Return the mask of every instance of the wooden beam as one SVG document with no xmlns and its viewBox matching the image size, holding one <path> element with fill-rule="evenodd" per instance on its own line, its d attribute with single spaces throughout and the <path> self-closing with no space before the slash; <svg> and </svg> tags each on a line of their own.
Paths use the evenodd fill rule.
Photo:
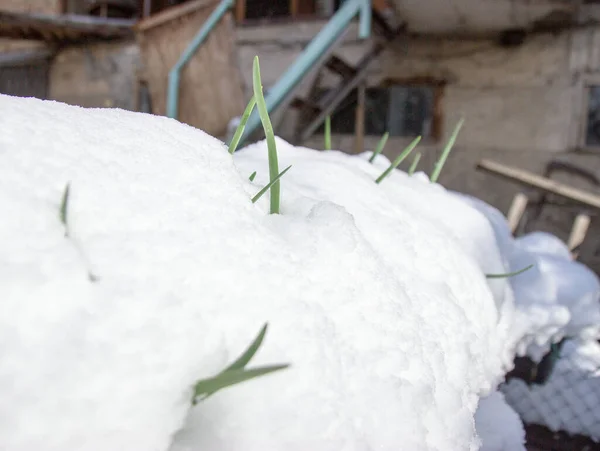
<svg viewBox="0 0 600 451">
<path fill-rule="evenodd" d="M 491 173 L 500 177 L 522 185 L 528 186 L 543 192 L 551 193 L 592 208 L 596 210 L 600 210 L 600 196 L 583 190 L 581 190 L 522 169 L 512 167 L 489 160 L 483 160 L 475 167 L 480 170 Z"/>
<path fill-rule="evenodd" d="M 193 0 L 191 1 L 174 6 L 168 7 L 160 12 L 138 22 L 135 26 L 136 31 L 145 31 L 149 29 L 190 15 L 198 10 L 206 8 L 215 8 L 219 4 L 219 0 Z"/>
<path fill-rule="evenodd" d="M 344 60 L 336 55 L 331 55 L 331 57 L 326 61 L 325 66 L 326 68 L 335 73 L 346 79 L 351 79 L 357 73 L 356 69 L 349 64 Z"/>
</svg>

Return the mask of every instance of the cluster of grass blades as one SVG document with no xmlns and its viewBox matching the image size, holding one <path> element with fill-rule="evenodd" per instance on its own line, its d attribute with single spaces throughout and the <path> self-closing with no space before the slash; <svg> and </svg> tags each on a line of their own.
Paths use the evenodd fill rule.
<svg viewBox="0 0 600 451">
<path fill-rule="evenodd" d="M 420 141 L 421 137 L 419 136 L 412 141 L 396 158 L 390 165 L 375 181 L 379 185 L 401 162 L 405 160 L 414 149 Z"/>
<path fill-rule="evenodd" d="M 278 159 L 274 132 L 264 97 L 261 79 L 259 60 L 256 55 L 253 62 L 253 95 L 248 104 L 243 114 L 239 124 L 229 145 L 228 153 L 232 154 L 236 151 L 246 126 L 248 120 L 255 106 L 256 106 L 264 131 L 267 143 L 269 172 L 270 182 L 252 198 L 252 202 L 254 203 L 270 190 L 270 214 L 278 214 L 280 211 L 280 178 L 289 170 L 291 166 L 280 173 L 278 165 Z M 250 181 L 253 181 L 256 176 L 256 171 L 249 176 Z"/>
<path fill-rule="evenodd" d="M 458 123 L 453 132 L 434 168 L 430 180 L 432 183 L 436 183 L 457 138 L 459 132 L 465 120 L 461 119 Z M 379 184 L 386 177 L 403 161 L 407 158 L 421 140 L 421 135 L 412 141 L 380 176 L 375 181 Z M 369 159 L 369 163 L 373 163 L 377 156 L 381 154 L 389 137 L 389 132 L 386 132 L 380 140 L 375 150 Z M 421 158 L 421 153 L 417 153 L 414 158 L 408 171 L 409 176 L 413 175 L 418 165 Z"/>
<path fill-rule="evenodd" d="M 200 401 L 204 400 L 218 391 L 225 388 L 265 375 L 288 368 L 289 364 L 267 366 L 250 369 L 245 368 L 258 350 L 262 343 L 266 334 L 268 324 L 265 324 L 262 328 L 258 335 L 240 357 L 239 357 L 224 370 L 217 375 L 211 378 L 199 380 L 194 386 L 194 390 L 192 400 L 192 405 L 196 405 Z"/>
</svg>

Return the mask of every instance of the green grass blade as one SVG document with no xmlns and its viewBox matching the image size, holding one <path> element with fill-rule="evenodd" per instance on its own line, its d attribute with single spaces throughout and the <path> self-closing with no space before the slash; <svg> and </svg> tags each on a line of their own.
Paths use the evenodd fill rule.
<svg viewBox="0 0 600 451">
<path fill-rule="evenodd" d="M 268 326 L 267 322 L 261 329 L 258 335 L 244 353 L 230 365 L 225 369 L 225 372 L 233 370 L 243 369 L 249 362 L 256 353 L 263 342 Z"/>
<path fill-rule="evenodd" d="M 260 73 L 260 69 L 258 56 L 255 56 L 253 66 L 253 86 L 254 94 L 259 115 L 264 129 L 268 150 L 269 174 L 271 183 L 270 192 L 270 214 L 278 214 L 280 210 L 280 184 L 277 178 L 279 174 L 277 151 L 274 133 L 263 93 Z"/>
<path fill-rule="evenodd" d="M 65 236 L 68 236 L 68 222 L 67 224 L 68 216 L 68 206 L 70 191 L 70 181 L 65 187 L 60 205 L 59 216 L 61 222 L 65 228 Z"/>
<path fill-rule="evenodd" d="M 328 115 L 325 120 L 325 150 L 331 150 L 331 119 L 329 115 Z"/>
<path fill-rule="evenodd" d="M 255 177 L 256 177 L 257 173 L 255 170 L 249 177 L 249 179 L 251 182 L 254 181 Z"/>
<path fill-rule="evenodd" d="M 453 147 L 457 138 L 459 132 L 464 122 L 464 119 L 461 119 L 456 126 L 440 157 L 436 163 L 434 170 L 429 180 L 433 183 L 437 182 L 443 167 L 447 159 L 449 154 Z"/>
<path fill-rule="evenodd" d="M 368 162 L 373 163 L 376 157 L 382 152 L 389 137 L 389 132 L 386 132 L 379 141 L 375 151 L 374 151 L 372 155 L 369 159 Z"/>
<path fill-rule="evenodd" d="M 229 145 L 229 149 L 228 150 L 230 154 L 234 153 L 238 146 L 240 141 L 246 125 L 252 111 L 256 103 L 255 96 L 253 95 L 250 100 L 243 114 L 239 124 Z"/>
<path fill-rule="evenodd" d="M 412 162 L 408 172 L 408 176 L 413 175 L 417 167 L 421 157 L 421 153 L 419 151 L 415 156 Z"/>
<path fill-rule="evenodd" d="M 402 161 L 408 157 L 408 156 L 421 140 L 421 136 L 415 138 L 392 163 L 376 180 L 376 183 L 381 183 L 381 181 L 391 173 L 393 169 L 395 169 Z"/>
<path fill-rule="evenodd" d="M 62 224 L 66 226 L 67 224 L 68 205 L 70 189 L 70 183 L 67 183 L 63 192 L 63 194 L 60 207 L 60 219 Z"/>
<path fill-rule="evenodd" d="M 291 168 L 291 164 L 273 179 L 262 189 L 252 198 L 252 203 L 255 203 L 276 183 L 278 183 L 279 179 Z"/>
<path fill-rule="evenodd" d="M 514 272 L 503 274 L 486 274 L 486 278 L 507 278 L 515 276 L 525 272 L 531 269 L 534 265 L 532 264 L 520 270 Z"/>
<path fill-rule="evenodd" d="M 197 398 L 205 399 L 209 396 L 222 389 L 262 376 L 288 368 L 290 366 L 286 364 L 284 365 L 276 365 L 251 369 L 239 369 L 223 372 L 214 377 L 198 381 L 194 387 L 193 404 L 197 403 Z"/>
</svg>

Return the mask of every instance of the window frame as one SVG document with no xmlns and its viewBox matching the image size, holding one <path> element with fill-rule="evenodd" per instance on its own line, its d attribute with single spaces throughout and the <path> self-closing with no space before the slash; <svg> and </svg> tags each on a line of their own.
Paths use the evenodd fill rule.
<svg viewBox="0 0 600 451">
<path fill-rule="evenodd" d="M 580 108 L 576 109 L 578 112 L 578 117 L 574 118 L 577 125 L 577 132 L 575 146 L 577 150 L 596 154 L 600 152 L 600 143 L 596 145 L 587 145 L 587 138 L 589 98 L 591 88 L 595 86 L 600 87 L 600 75 L 589 75 L 589 74 L 582 77 L 578 91 L 580 96 Z"/>
</svg>

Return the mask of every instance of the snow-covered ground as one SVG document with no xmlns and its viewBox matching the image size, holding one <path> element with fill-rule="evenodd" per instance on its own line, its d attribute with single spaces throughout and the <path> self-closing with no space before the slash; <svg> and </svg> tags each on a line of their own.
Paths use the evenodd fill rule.
<svg viewBox="0 0 600 451">
<path fill-rule="evenodd" d="M 396 170 L 379 185 L 373 181 L 390 163 L 382 156 L 370 165 L 367 154 L 357 156 L 294 147 L 278 139 L 280 167 L 293 166 L 281 181 L 282 215 L 268 215 L 268 194 L 254 204 L 250 200 L 268 181 L 266 145 L 261 142 L 229 156 L 223 143 L 203 132 L 166 118 L 116 110 L 89 110 L 52 102 L 0 96 L 0 356 L 0 449 L 81 451 L 288 450 L 473 450 L 523 450 L 523 427 L 497 390 L 516 353 L 539 351 L 566 334 L 590 337 L 598 332 L 598 282 L 559 252 L 547 255 L 546 246 L 512 240 L 496 209 L 443 188 L 419 173 L 412 177 Z M 190 391 L 196 380 L 215 375 L 241 353 L 266 321 L 270 331 L 251 365 L 290 363 L 289 369 L 231 387 L 192 407 Z M 573 271 L 585 285 L 574 295 L 570 290 L 571 277 L 548 287 L 556 272 Z M 517 270 L 531 262 L 537 267 L 511 279 L 488 279 L 485 275 Z M 66 229 L 60 218 L 61 201 L 67 182 L 70 186 Z M 530 282 L 550 291 L 531 290 Z"/>
</svg>

